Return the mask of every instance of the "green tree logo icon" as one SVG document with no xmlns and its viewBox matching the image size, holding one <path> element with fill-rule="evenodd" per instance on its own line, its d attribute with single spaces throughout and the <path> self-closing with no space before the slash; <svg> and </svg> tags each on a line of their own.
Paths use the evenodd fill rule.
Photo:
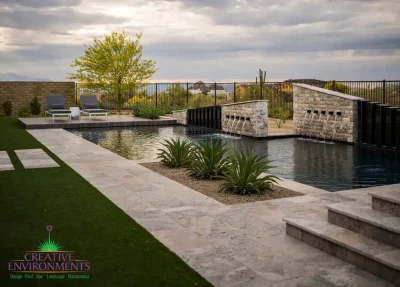
<svg viewBox="0 0 400 287">
<path fill-rule="evenodd" d="M 39 251 L 44 252 L 49 252 L 60 251 L 61 249 L 61 245 L 57 242 L 52 239 L 51 238 L 50 234 L 52 230 L 53 226 L 49 225 L 45 227 L 48 232 L 48 239 L 45 240 L 39 244 L 38 249 Z"/>
</svg>

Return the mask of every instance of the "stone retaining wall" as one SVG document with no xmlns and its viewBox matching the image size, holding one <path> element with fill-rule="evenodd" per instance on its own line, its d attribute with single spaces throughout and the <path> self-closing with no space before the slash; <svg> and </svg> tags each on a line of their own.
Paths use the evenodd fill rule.
<svg viewBox="0 0 400 287">
<path fill-rule="evenodd" d="M 221 105 L 221 115 L 222 131 L 227 132 L 233 133 L 240 134 L 247 136 L 260 138 L 268 135 L 268 100 L 257 100 L 253 101 L 242 102 L 231 104 Z"/>
<path fill-rule="evenodd" d="M 304 84 L 293 84 L 294 94 L 294 114 L 293 116 L 295 133 L 318 138 L 324 138 L 353 143 L 357 141 L 358 131 L 357 119 L 358 115 L 357 106 L 357 102 L 360 98 Z"/>
<path fill-rule="evenodd" d="M 44 113 L 46 105 L 46 95 L 63 95 L 65 98 L 65 102 L 67 109 L 71 106 L 75 105 L 75 82 L 0 82 L 0 104 L 8 100 L 12 101 L 13 111 L 13 115 L 17 115 L 21 107 L 27 107 L 30 111 L 30 103 L 33 98 L 37 96 L 41 105 L 41 114 Z"/>
<path fill-rule="evenodd" d="M 173 111 L 173 118 L 176 119 L 178 124 L 187 125 L 187 111 L 186 109 L 184 110 Z"/>
</svg>

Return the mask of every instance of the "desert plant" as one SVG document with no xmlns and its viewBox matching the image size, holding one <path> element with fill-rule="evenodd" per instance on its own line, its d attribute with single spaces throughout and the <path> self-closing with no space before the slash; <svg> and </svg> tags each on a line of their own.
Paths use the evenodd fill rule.
<svg viewBox="0 0 400 287">
<path fill-rule="evenodd" d="M 30 108 L 32 116 L 33 115 L 39 115 L 41 110 L 41 105 L 36 95 L 32 100 L 30 104 Z"/>
<path fill-rule="evenodd" d="M 95 38 L 94 43 L 85 50 L 84 55 L 74 60 L 71 66 L 77 68 L 75 72 L 69 75 L 69 79 L 75 80 L 79 82 L 81 87 L 97 92 L 107 91 L 108 94 L 113 96 L 109 98 L 116 106 L 119 114 L 121 112 L 125 99 L 124 95 L 135 89 L 143 87 L 145 83 L 149 81 L 156 70 L 154 61 L 143 59 L 143 46 L 139 43 L 143 34 L 137 34 L 135 40 L 131 39 L 128 33 L 124 33 L 113 32 L 102 39 Z"/>
<path fill-rule="evenodd" d="M 21 107 L 18 114 L 19 117 L 29 117 L 31 115 L 30 110 L 26 107 Z"/>
<path fill-rule="evenodd" d="M 162 107 L 158 107 L 151 103 L 147 103 L 143 102 L 141 103 L 137 103 L 133 105 L 132 111 L 134 116 L 151 119 L 157 119 L 161 116 L 165 115 L 165 111 Z"/>
<path fill-rule="evenodd" d="M 271 161 L 267 160 L 266 156 L 259 156 L 247 151 L 235 151 L 234 153 L 228 156 L 228 162 L 229 164 L 227 170 L 222 177 L 226 180 L 221 186 L 221 191 L 225 191 L 242 195 L 257 193 L 261 193 L 271 189 L 271 184 L 276 183 L 278 178 L 272 175 L 262 175 L 262 173 L 268 172 L 271 167 L 270 165 Z"/>
<path fill-rule="evenodd" d="M 342 83 L 338 83 L 338 82 L 333 83 L 333 81 L 330 81 L 326 83 L 323 88 L 325 89 L 332 90 L 342 93 L 349 94 L 350 90 L 350 88 L 346 85 Z"/>
<path fill-rule="evenodd" d="M 159 151 L 157 158 L 160 158 L 162 163 L 167 166 L 173 168 L 181 167 L 185 167 L 189 166 L 192 161 L 193 143 L 187 140 L 183 140 L 179 139 L 164 140 L 166 141 L 162 145 L 165 147 L 162 149 L 158 149 Z"/>
<path fill-rule="evenodd" d="M 196 145 L 193 151 L 193 158 L 192 163 L 189 168 L 190 175 L 200 179 L 215 179 L 223 175 L 227 168 L 227 163 L 226 154 L 227 148 L 222 142 L 210 140 L 210 141 L 199 143 Z"/>
<path fill-rule="evenodd" d="M 283 109 L 282 107 L 278 107 L 280 108 L 277 108 L 274 114 L 274 120 L 278 128 L 281 128 L 282 124 L 286 122 L 286 120 L 290 118 L 291 112 L 289 109 Z"/>
<path fill-rule="evenodd" d="M 12 102 L 8 100 L 4 102 L 3 101 L 2 108 L 6 116 L 11 116 L 12 112 Z"/>
</svg>

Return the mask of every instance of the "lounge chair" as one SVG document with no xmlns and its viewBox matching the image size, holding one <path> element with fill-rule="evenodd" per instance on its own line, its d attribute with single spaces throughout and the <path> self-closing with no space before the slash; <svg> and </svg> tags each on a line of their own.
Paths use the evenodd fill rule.
<svg viewBox="0 0 400 287">
<path fill-rule="evenodd" d="M 88 96 L 80 96 L 80 100 L 82 107 L 82 113 L 88 114 L 89 116 L 89 122 L 91 118 L 91 115 L 103 115 L 107 116 L 108 112 L 107 110 L 99 108 L 99 104 L 98 103 L 97 98 L 95 95 L 92 95 Z"/>
<path fill-rule="evenodd" d="M 68 116 L 71 121 L 71 111 L 66 109 L 65 107 L 65 103 L 64 96 L 60 95 L 48 95 L 50 96 L 46 96 L 46 105 L 45 118 L 47 114 L 48 114 L 52 116 L 53 121 L 54 123 L 54 117 L 57 116 Z"/>
</svg>

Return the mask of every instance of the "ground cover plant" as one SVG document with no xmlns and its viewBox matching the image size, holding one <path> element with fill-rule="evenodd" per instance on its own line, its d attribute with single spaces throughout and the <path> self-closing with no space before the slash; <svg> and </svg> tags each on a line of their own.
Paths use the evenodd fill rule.
<svg viewBox="0 0 400 287">
<path fill-rule="evenodd" d="M 0 268 L 0 278 L 1 286 L 140 286 L 146 287 L 159 286 L 212 286 L 210 284 L 127 215 L 72 169 L 54 155 L 26 131 L 20 128 L 15 117 L 2 117 L 0 121 L 0 151 L 7 151 L 15 168 L 13 171 L 0 171 L 0 260 L 4 268 Z M 35 250 L 46 234 L 45 226 L 53 225 L 52 236 L 67 250 L 75 250 L 76 258 L 90 260 L 92 269 L 90 273 L 92 278 L 85 280 L 58 280 L 57 282 L 48 280 L 18 281 L 11 280 L 5 264 L 11 260 L 22 259 L 24 250 Z M 33 149 L 41 148 L 61 166 L 56 168 L 24 169 L 15 153 L 16 149 Z"/>
<path fill-rule="evenodd" d="M 141 103 L 137 103 L 133 105 L 132 111 L 134 116 L 139 117 L 150 119 L 159 119 L 160 117 L 165 115 L 165 110 L 161 107 L 159 107 L 152 103 L 142 102 Z"/>
</svg>

